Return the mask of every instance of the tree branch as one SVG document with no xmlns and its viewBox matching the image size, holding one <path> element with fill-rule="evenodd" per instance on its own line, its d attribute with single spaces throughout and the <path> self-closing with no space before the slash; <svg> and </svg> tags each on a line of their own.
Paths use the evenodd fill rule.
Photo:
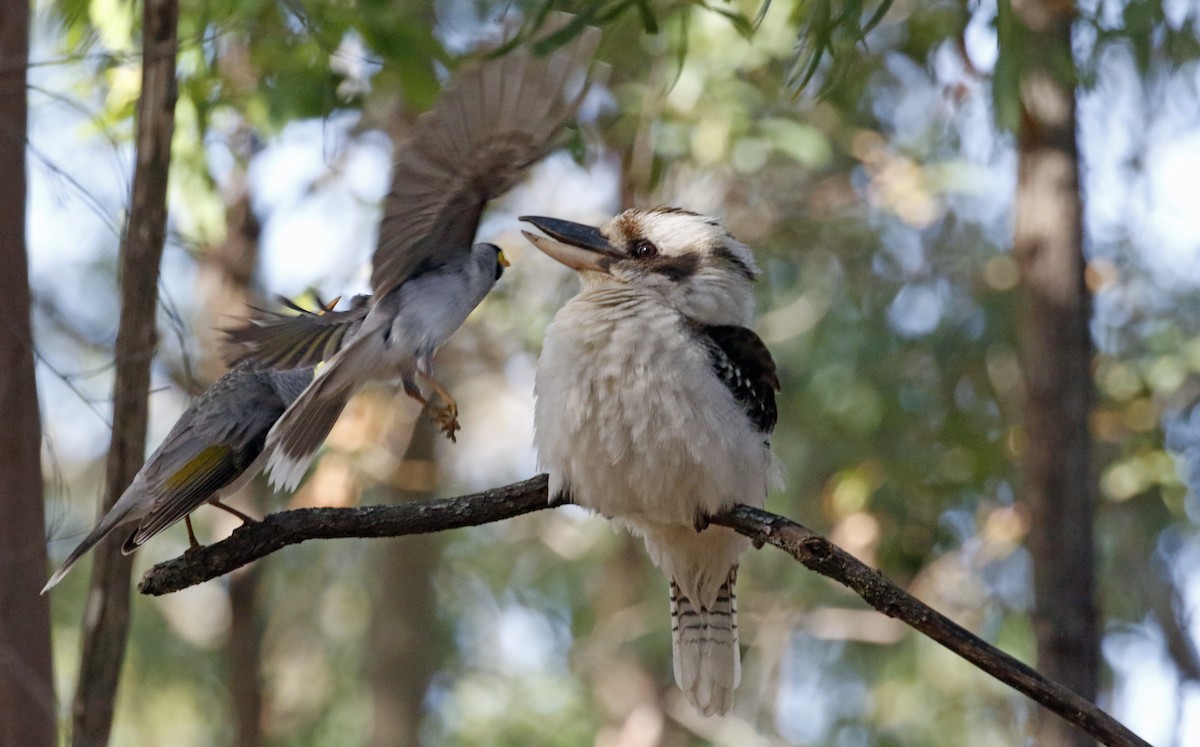
<svg viewBox="0 0 1200 747">
<path fill-rule="evenodd" d="M 783 549 L 806 567 L 848 587 L 880 612 L 903 622 L 967 660 L 981 670 L 1021 692 L 1110 747 L 1151 747 L 1098 707 L 962 628 L 820 535 L 787 518 L 741 505 L 710 519 L 713 524 L 729 527 L 749 538 Z M 342 509 L 301 509 L 270 514 L 262 522 L 238 528 L 229 538 L 155 566 L 146 573 L 138 587 L 143 594 L 163 595 L 215 578 L 291 544 L 313 539 L 389 537 L 434 532 L 499 521 L 549 507 L 545 474 L 528 480 L 470 495 L 422 503 Z"/>
<path fill-rule="evenodd" d="M 711 523 L 726 526 L 754 540 L 760 540 L 784 550 L 806 567 L 849 588 L 882 614 L 898 619 L 971 663 L 983 671 L 1026 695 L 1110 747 L 1151 747 L 1147 743 L 1098 707 L 1057 682 L 1051 681 L 1027 665 L 984 641 L 909 594 L 877 570 L 866 565 L 824 537 L 789 519 L 758 509 L 738 505 L 728 512 L 711 519 Z"/>
<path fill-rule="evenodd" d="M 342 509 L 338 508 L 297 509 L 270 514 L 260 522 L 240 527 L 228 538 L 212 545 L 191 549 L 179 557 L 156 565 L 147 572 L 138 586 L 140 593 L 157 596 L 174 592 L 220 576 L 289 545 L 315 539 L 391 537 L 435 532 L 494 522 L 549 507 L 546 475 L 540 475 L 529 480 L 469 495 L 427 502 Z"/>
</svg>

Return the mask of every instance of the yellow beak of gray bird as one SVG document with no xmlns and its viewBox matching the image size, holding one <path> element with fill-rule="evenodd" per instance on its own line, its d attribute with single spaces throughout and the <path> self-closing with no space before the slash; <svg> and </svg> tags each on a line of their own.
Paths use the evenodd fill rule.
<svg viewBox="0 0 1200 747">
<path fill-rule="evenodd" d="M 669 578 L 675 680 L 691 703 L 706 715 L 728 713 L 741 675 L 735 587 L 739 557 L 750 542 L 727 528 L 708 526 L 708 518 L 739 503 L 762 507 L 775 467 L 768 439 L 776 422 L 775 394 L 779 387 L 773 360 L 762 340 L 748 326 L 752 318 L 752 286 L 759 272 L 750 251 L 712 218 L 673 208 L 626 211 L 598 228 L 547 217 L 523 217 L 546 235 L 525 234 L 540 251 L 580 273 L 581 289 L 556 315 L 546 335 L 536 374 L 535 440 L 541 465 L 549 474 L 551 497 L 586 506 L 626 526 L 643 540 L 652 560 Z"/>
<path fill-rule="evenodd" d="M 312 368 L 283 371 L 261 370 L 252 363 L 239 364 L 217 381 L 185 410 L 163 441 L 138 472 L 127 489 L 45 585 L 42 594 L 60 582 L 82 556 L 118 527 L 134 527 L 121 548 L 126 555 L 166 528 L 184 518 L 192 546 L 198 545 L 188 515 L 206 502 L 230 512 L 247 522 L 251 518 L 220 501 L 236 492 L 261 471 L 264 461 L 264 444 L 270 429 L 313 379 Z"/>
<path fill-rule="evenodd" d="M 370 381 L 399 382 L 409 396 L 421 402 L 452 442 L 459 427 L 457 403 L 432 374 L 433 356 L 498 281 L 508 260 L 493 244 L 472 244 L 486 202 L 510 189 L 530 167 L 558 145 L 558 135 L 576 112 L 589 86 L 589 69 L 600 31 L 588 27 L 558 51 L 539 59 L 524 47 L 456 74 L 432 110 L 417 121 L 411 139 L 399 148 L 373 260 L 372 295 L 358 309 L 317 319 L 266 314 L 229 333 L 235 360 L 248 357 L 278 367 L 313 365 L 326 361 L 313 383 L 286 412 L 267 438 L 268 472 L 273 484 L 292 490 L 298 483 L 353 393 Z M 421 385 L 443 402 L 435 407 Z M 547 33 L 570 21 L 564 14 Z"/>
</svg>

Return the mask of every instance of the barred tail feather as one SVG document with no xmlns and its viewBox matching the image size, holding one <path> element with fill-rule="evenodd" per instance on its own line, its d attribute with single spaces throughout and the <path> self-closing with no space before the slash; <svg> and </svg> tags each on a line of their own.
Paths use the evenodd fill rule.
<svg viewBox="0 0 1200 747">
<path fill-rule="evenodd" d="M 293 491 L 304 476 L 313 459 L 355 390 L 349 377 L 339 376 L 335 364 L 331 364 L 304 391 L 286 411 L 269 433 L 265 449 L 269 454 L 266 470 L 272 486 L 280 490 Z"/>
<path fill-rule="evenodd" d="M 674 579 L 670 583 L 674 675 L 678 685 L 691 703 L 705 715 L 725 715 L 732 707 L 733 693 L 741 679 L 735 587 L 737 567 L 733 566 L 710 607 L 697 607 L 683 593 Z"/>
</svg>

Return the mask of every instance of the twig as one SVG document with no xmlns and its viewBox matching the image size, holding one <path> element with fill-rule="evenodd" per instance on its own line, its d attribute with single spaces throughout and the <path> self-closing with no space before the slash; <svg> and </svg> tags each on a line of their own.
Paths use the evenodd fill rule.
<svg viewBox="0 0 1200 747">
<path fill-rule="evenodd" d="M 795 522 L 768 512 L 741 505 L 711 519 L 711 523 L 729 527 L 748 537 L 782 549 L 810 569 L 847 586 L 880 612 L 900 620 L 994 677 L 1016 689 L 1110 747 L 1150 747 L 1150 745 L 1093 704 L 960 627 L 820 535 Z M 422 503 L 343 509 L 302 509 L 270 514 L 262 522 L 241 527 L 225 540 L 154 566 L 146 573 L 138 587 L 143 594 L 162 595 L 215 578 L 291 544 L 313 539 L 388 537 L 440 531 L 494 522 L 549 507 L 545 474 L 526 481 L 470 495 Z"/>
</svg>

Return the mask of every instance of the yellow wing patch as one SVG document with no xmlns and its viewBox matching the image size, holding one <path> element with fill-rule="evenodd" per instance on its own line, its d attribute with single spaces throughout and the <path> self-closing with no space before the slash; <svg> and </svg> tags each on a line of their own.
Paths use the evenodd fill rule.
<svg viewBox="0 0 1200 747">
<path fill-rule="evenodd" d="M 206 448 L 164 481 L 165 487 L 172 489 L 183 487 L 193 482 L 196 477 L 213 472 L 223 461 L 232 450 L 228 445 L 213 445 Z"/>
</svg>

